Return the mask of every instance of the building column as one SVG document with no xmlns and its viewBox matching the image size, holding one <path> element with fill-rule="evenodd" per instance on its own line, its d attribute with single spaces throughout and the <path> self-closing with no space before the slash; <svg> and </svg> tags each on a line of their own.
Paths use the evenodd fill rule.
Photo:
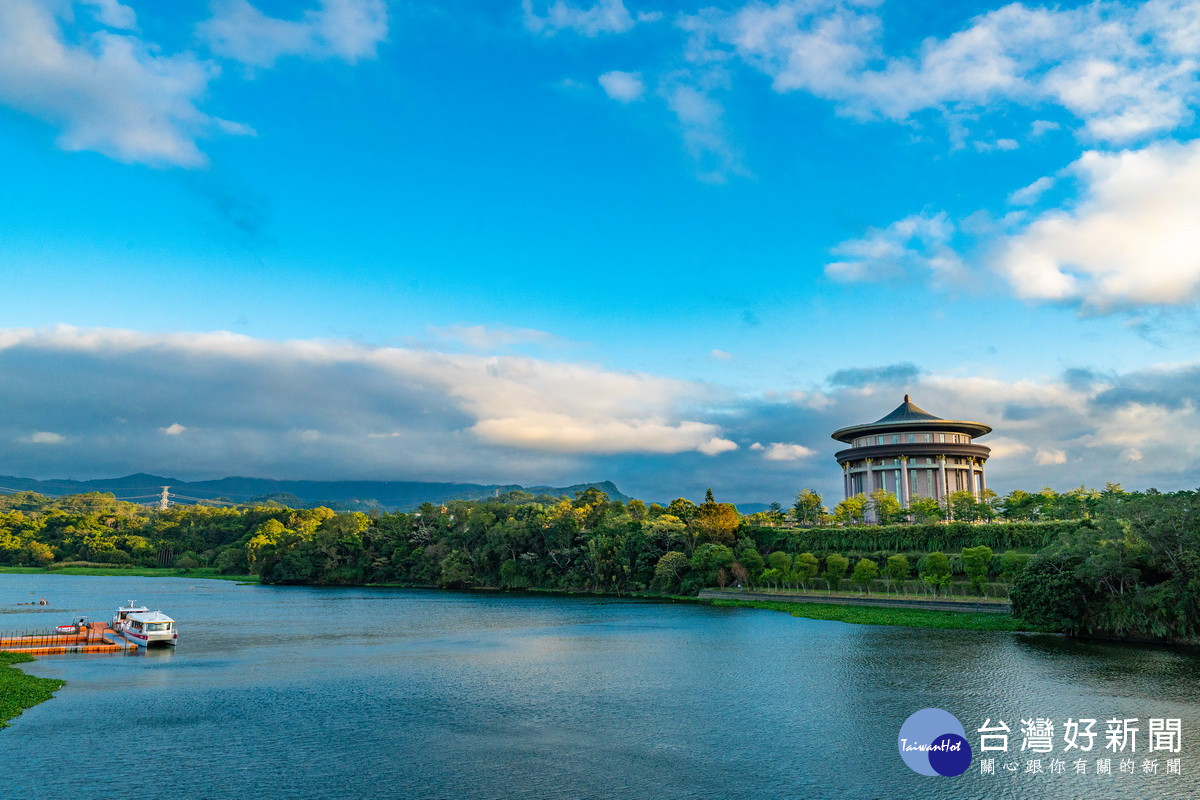
<svg viewBox="0 0 1200 800">
<path fill-rule="evenodd" d="M 903 506 L 907 508 L 910 502 L 910 488 L 909 483 L 908 460 L 908 456 L 899 456 L 900 466 L 900 498 Z"/>
<path fill-rule="evenodd" d="M 976 482 L 975 463 L 975 458 L 968 458 L 968 482 L 969 489 L 977 502 L 981 496 Z"/>
<path fill-rule="evenodd" d="M 938 464 L 938 485 L 937 490 L 939 502 L 945 502 L 948 493 L 947 489 L 946 458 L 944 455 L 937 456 Z"/>
<path fill-rule="evenodd" d="M 873 459 L 866 459 L 865 462 L 866 471 L 864 477 L 864 494 L 869 498 L 874 488 L 874 478 Z M 865 517 L 866 522 L 872 523 L 876 522 L 869 506 L 868 507 Z"/>
<path fill-rule="evenodd" d="M 844 499 L 848 500 L 851 496 L 851 487 L 850 462 L 848 461 L 843 464 L 844 478 L 843 482 L 844 494 Z"/>
<path fill-rule="evenodd" d="M 985 474 L 985 460 L 980 460 L 979 479 L 980 494 L 987 490 Z"/>
</svg>

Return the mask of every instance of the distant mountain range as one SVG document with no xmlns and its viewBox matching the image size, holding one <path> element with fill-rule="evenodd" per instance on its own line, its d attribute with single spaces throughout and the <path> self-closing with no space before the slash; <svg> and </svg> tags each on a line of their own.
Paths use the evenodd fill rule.
<svg viewBox="0 0 1200 800">
<path fill-rule="evenodd" d="M 170 486 L 170 493 L 186 503 L 193 499 L 230 501 L 240 503 L 274 501 L 294 507 L 326 506 L 339 510 L 412 510 L 425 502 L 439 504 L 454 500 L 480 500 L 514 491 L 525 491 L 534 495 L 565 496 L 572 497 L 578 492 L 594 487 L 606 493 L 610 499 L 625 502 L 634 499 L 622 493 L 611 481 L 579 484 L 561 487 L 403 481 L 312 481 L 230 477 L 217 480 L 189 482 L 167 477 L 139 473 L 119 478 L 83 481 L 65 480 L 38 480 L 0 475 L 0 493 L 26 490 L 51 495 L 75 494 L 89 492 L 111 492 L 118 498 L 143 503 L 152 502 L 163 486 Z"/>
<path fill-rule="evenodd" d="M 32 491 L 50 496 L 94 492 L 112 493 L 118 498 L 140 503 L 152 503 L 164 485 L 183 502 L 195 500 L 221 500 L 239 503 L 275 501 L 297 509 L 324 506 L 338 510 L 413 510 L 425 502 L 440 504 L 453 500 L 482 500 L 518 490 L 538 495 L 574 497 L 577 492 L 594 487 L 606 493 L 611 500 L 628 502 L 634 498 L 622 493 L 612 481 L 577 484 L 563 487 L 405 481 L 316 481 L 229 477 L 216 480 L 189 482 L 167 477 L 139 473 L 119 478 L 82 481 L 56 479 L 40 480 L 0 475 L 0 495 L 18 491 Z M 769 508 L 768 503 L 735 503 L 741 514 L 752 514 Z M 665 507 L 670 501 L 659 501 Z"/>
</svg>

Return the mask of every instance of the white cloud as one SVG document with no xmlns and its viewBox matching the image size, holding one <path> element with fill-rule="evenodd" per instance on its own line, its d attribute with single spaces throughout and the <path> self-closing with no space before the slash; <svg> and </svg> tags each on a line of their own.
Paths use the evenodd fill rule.
<svg viewBox="0 0 1200 800">
<path fill-rule="evenodd" d="M 1043 176 L 1032 183 L 1011 193 L 1008 198 L 1009 205 L 1030 205 L 1036 202 L 1041 195 L 1053 185 L 1054 181 L 1051 177 Z"/>
<path fill-rule="evenodd" d="M 1056 122 L 1045 120 L 1035 120 L 1030 127 L 1030 138 L 1037 138 L 1050 131 L 1061 129 L 1062 126 Z"/>
<path fill-rule="evenodd" d="M 598 80 L 607 95 L 611 98 L 623 103 L 633 102 L 642 99 L 645 91 L 645 85 L 640 74 L 613 70 L 600 75 Z"/>
<path fill-rule="evenodd" d="M 544 14 L 536 13 L 533 0 L 523 0 L 522 5 L 527 30 L 547 36 L 568 30 L 587 37 L 594 37 L 606 33 L 623 33 L 629 31 L 639 22 L 650 22 L 661 18 L 660 14 L 640 14 L 635 18 L 625 6 L 622 0 L 600 0 L 590 7 L 579 7 L 566 0 L 555 0 L 545 8 Z"/>
<path fill-rule="evenodd" d="M 719 361 L 731 361 L 733 358 L 732 354 L 722 350 L 713 348 L 709 354 L 709 358 Z"/>
<path fill-rule="evenodd" d="M 958 280 L 963 271 L 962 260 L 950 245 L 955 229 L 945 213 L 913 215 L 897 221 L 883 229 L 872 228 L 862 238 L 841 242 L 830 251 L 846 259 L 826 264 L 825 271 L 826 277 L 843 282 L 879 281 L 911 274 L 929 275 L 938 283 Z"/>
<path fill-rule="evenodd" d="M 1027 444 L 1008 437 L 998 436 L 989 436 L 985 443 L 991 449 L 991 458 L 1007 458 L 1024 455 L 1030 452 L 1032 448 Z"/>
<path fill-rule="evenodd" d="M 724 126 L 724 107 L 712 97 L 707 89 L 686 82 L 670 85 L 663 90 L 668 108 L 676 117 L 685 148 L 699 168 L 698 178 L 707 182 L 722 183 L 731 175 L 748 175 L 747 169 L 742 165 L 740 155 L 730 142 Z"/>
<path fill-rule="evenodd" d="M 169 426 L 160 429 L 165 435 L 174 436 L 179 436 L 188 430 L 188 428 L 178 423 L 174 423 Z"/>
<path fill-rule="evenodd" d="M 217 0 L 212 18 L 198 26 L 198 34 L 217 55 L 234 59 L 250 66 L 270 67 L 281 57 L 337 58 L 351 63 L 375 56 L 377 45 L 386 38 L 388 31 L 387 11 L 383 0 L 321 0 L 317 8 L 305 11 L 299 20 L 288 20 L 267 16 L 246 0 Z"/>
<path fill-rule="evenodd" d="M 802 445 L 791 443 L 784 443 L 776 442 L 766 448 L 763 458 L 769 461 L 794 461 L 808 458 L 817 455 L 816 451 Z"/>
<path fill-rule="evenodd" d="M 520 345 L 536 344 L 543 345 L 563 342 L 561 338 L 547 332 L 528 328 L 516 328 L 501 326 L 469 325 L 456 325 L 452 326 L 431 328 L 431 332 L 439 340 L 456 342 L 478 351 L 492 351 Z"/>
<path fill-rule="evenodd" d="M 305 441 L 343 437 L 346 441 L 402 442 L 441 436 L 443 450 L 466 434 L 478 444 L 557 454 L 686 453 L 713 455 L 737 449 L 716 424 L 688 418 L 681 409 L 704 398 L 708 390 L 701 385 L 643 374 L 611 371 L 593 365 L 551 362 L 522 356 L 488 356 L 366 346 L 322 340 L 272 342 L 229 333 L 153 335 L 128 331 L 61 327 L 49 330 L 0 330 L 0 358 L 12 351 L 29 352 L 51 364 L 64 357 L 80 358 L 105 376 L 88 380 L 97 397 L 92 427 L 108 428 L 127 415 L 128 398 L 119 386 L 106 395 L 100 385 L 111 379 L 109 363 L 135 367 L 162 397 L 138 397 L 140 413 L 183 410 L 203 428 L 207 441 L 243 441 L 241 430 L 271 431 Z M 82 437 L 91 431 L 79 417 L 68 415 Z"/>
<path fill-rule="evenodd" d="M 961 29 L 944 38 L 927 38 L 915 53 L 886 53 L 881 19 L 873 4 L 828 0 L 785 0 L 772 4 L 756 2 L 730 13 L 709 11 L 689 19 L 685 27 L 693 33 L 692 50 L 730 53 L 771 77 L 776 92 L 802 91 L 834 101 L 846 115 L 907 121 L 920 112 L 933 111 L 964 122 L 1009 103 L 1033 108 L 1054 105 L 1082 120 L 1085 137 L 1121 143 L 1180 126 L 1192 119 L 1188 103 L 1200 94 L 1194 60 L 1200 51 L 1200 4 L 1193 2 L 1151 2 L 1135 8 L 1116 2 L 1100 2 L 1073 8 L 1034 8 L 1014 2 L 976 17 Z"/>
<path fill-rule="evenodd" d="M 19 440 L 24 443 L 33 444 L 47 444 L 54 445 L 66 442 L 66 437 L 57 433 L 45 431 L 39 431 Z"/>
<path fill-rule="evenodd" d="M 81 0 L 82 4 L 93 8 L 97 20 L 106 26 L 121 29 L 130 30 L 136 28 L 136 13 L 132 8 L 116 0 Z"/>
<path fill-rule="evenodd" d="M 1050 211 L 1036 218 L 1003 245 L 996 265 L 1018 296 L 1028 299 L 1075 302 L 1096 311 L 1150 304 L 1177 304 L 1195 301 L 1200 294 L 1200 158 L 1200 141 L 1183 144 L 1166 143 L 1118 153 L 1087 152 L 1068 169 L 1081 182 L 1081 197 L 1072 208 Z"/>
<path fill-rule="evenodd" d="M 250 129 L 205 115 L 197 106 L 217 70 L 187 54 L 169 56 L 135 36 L 103 30 L 78 32 L 78 44 L 68 42 L 52 9 L 66 14 L 70 7 L 31 0 L 5 0 L 0 3 L 0 102 L 59 127 L 58 145 L 67 151 L 92 150 L 125 162 L 195 167 L 206 161 L 194 143 L 196 138 L 217 130 L 244 134 Z M 101 20 L 115 28 L 133 21 L 124 5 L 96 2 Z"/>
<path fill-rule="evenodd" d="M 1062 450 L 1050 448 L 1039 448 L 1036 453 L 1035 460 L 1040 465 L 1049 465 L 1064 464 L 1067 460 L 1066 453 Z"/>
</svg>

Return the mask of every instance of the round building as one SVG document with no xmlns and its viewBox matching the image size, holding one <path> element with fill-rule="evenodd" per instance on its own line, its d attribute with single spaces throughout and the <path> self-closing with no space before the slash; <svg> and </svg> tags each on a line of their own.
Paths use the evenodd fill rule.
<svg viewBox="0 0 1200 800">
<path fill-rule="evenodd" d="M 942 419 L 919 408 L 905 394 L 903 403 L 886 416 L 874 422 L 842 428 L 832 433 L 832 437 L 851 446 L 834 454 L 843 469 L 845 498 L 861 493 L 869 495 L 878 488 L 890 492 L 905 506 L 918 497 L 932 498 L 941 503 L 951 492 L 970 491 L 978 498 L 986 486 L 984 465 L 990 453 L 990 449 L 973 441 L 993 431 L 991 427 L 980 422 Z"/>
</svg>

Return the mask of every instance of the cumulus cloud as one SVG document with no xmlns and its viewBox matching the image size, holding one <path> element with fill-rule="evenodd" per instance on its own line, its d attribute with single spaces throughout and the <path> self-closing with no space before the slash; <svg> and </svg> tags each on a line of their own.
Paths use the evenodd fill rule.
<svg viewBox="0 0 1200 800">
<path fill-rule="evenodd" d="M 53 330 L 0 330 L 0 404 L 6 408 L 0 435 L 25 444 L 72 443 L 68 456 L 132 471 L 158 466 L 175 473 L 268 471 L 279 474 L 398 470 L 412 477 L 463 477 L 455 468 L 497 477 L 585 456 L 628 454 L 694 454 L 713 456 L 738 449 L 716 423 L 689 416 L 684 407 L 703 401 L 710 391 L 701 385 L 638 373 L 617 372 L 586 364 L 549 362 L 521 356 L 489 356 L 367 346 L 322 340 L 273 342 L 227 333 L 162 335 L 64 327 Z M 63 433 L 27 435 L 39 419 Z M 161 423 L 177 415 L 189 418 L 189 426 Z M 63 393 L 62 386 L 89 386 L 87 393 Z M 320 439 L 320 453 L 303 448 Z M 168 444 L 186 439 L 186 448 Z"/>
<path fill-rule="evenodd" d="M 247 133 L 249 128 L 206 115 L 197 107 L 217 69 L 187 54 L 164 55 L 157 47 L 133 35 L 106 30 L 80 30 L 72 42 L 65 35 L 58 14 L 69 14 L 70 6 L 30 0 L 6 0 L 0 4 L 0 102 L 60 128 L 58 146 L 69 151 L 92 150 L 125 162 L 193 167 L 206 162 L 195 143 L 197 138 L 214 132 Z M 117 3 L 95 3 L 99 19 L 111 27 L 131 27 L 135 20 L 130 9 Z"/>
<path fill-rule="evenodd" d="M 282 57 L 336 58 L 352 63 L 375 55 L 377 45 L 386 38 L 388 31 L 387 11 L 383 0 L 321 0 L 317 8 L 305 11 L 299 20 L 286 20 L 265 15 L 247 0 L 217 0 L 212 18 L 198 25 L 197 32 L 215 54 L 255 67 L 269 67 Z"/>
<path fill-rule="evenodd" d="M 134 29 L 136 25 L 136 13 L 131 7 L 123 4 L 117 0 L 82 0 L 82 4 L 92 8 L 97 20 L 104 25 L 114 28 L 123 29 Z"/>
<path fill-rule="evenodd" d="M 594 5 L 581 7 L 565 0 L 557 0 L 545 6 L 543 13 L 538 13 L 532 0 L 522 0 L 525 27 L 532 32 L 549 36 L 562 31 L 571 31 L 587 37 L 595 37 L 601 34 L 627 32 L 640 22 L 652 22 L 662 17 L 658 12 L 646 12 L 632 15 L 621 0 L 599 0 Z"/>
<path fill-rule="evenodd" d="M 996 265 L 1018 296 L 1030 299 L 1077 303 L 1096 312 L 1138 305 L 1192 303 L 1200 293 L 1200 141 L 1185 144 L 1163 143 L 1119 153 L 1087 152 L 1068 169 L 1081 183 L 1081 195 L 1071 208 L 1047 211 L 1005 242 Z"/>
<path fill-rule="evenodd" d="M 1067 460 L 1066 453 L 1062 450 L 1051 448 L 1039 448 L 1036 453 L 1035 460 L 1040 465 L 1051 465 L 1064 464 Z"/>
<path fill-rule="evenodd" d="M 633 102 L 642 99 L 645 92 L 645 85 L 640 74 L 613 70 L 600 75 L 598 81 L 605 92 L 609 97 L 623 103 Z"/>
<path fill-rule="evenodd" d="M 1133 7 L 1117 2 L 1099 2 L 1073 8 L 1039 8 L 1013 3 L 973 18 L 959 30 L 943 38 L 928 37 L 914 53 L 887 53 L 882 21 L 876 3 L 833 0 L 783 0 L 773 3 L 754 2 L 730 13 L 709 11 L 689 19 L 693 49 L 734 57 L 769 76 L 777 92 L 803 91 L 836 102 L 843 113 L 859 117 L 908 121 L 921 112 L 932 111 L 963 121 L 994 110 L 1004 103 L 1037 108 L 1054 105 L 1082 121 L 1082 136 L 1120 143 L 1177 127 L 1191 120 L 1188 102 L 1200 93 L 1193 62 L 1200 51 L 1200 38 L 1189 33 L 1200 28 L 1200 4 L 1190 0 L 1160 0 Z"/>
<path fill-rule="evenodd" d="M 1052 186 L 1054 182 L 1053 178 L 1047 176 L 1043 176 L 1032 183 L 1011 193 L 1008 198 L 1008 202 L 1013 205 L 1030 205 L 1036 202 L 1042 194 Z"/>
<path fill-rule="evenodd" d="M 45 431 L 39 431 L 17 440 L 28 444 L 43 445 L 49 444 L 54 445 L 65 443 L 67 438 L 57 433 Z"/>
<path fill-rule="evenodd" d="M 1200 363 L 1156 367 L 1120 375 L 1069 370 L 1058 376 L 1013 381 L 984 376 L 933 373 L 908 365 L 867 369 L 812 390 L 740 398 L 701 383 L 521 356 L 449 353 L 321 340 L 274 342 L 226 333 L 152 334 L 129 331 L 60 328 L 48 330 L 0 330 L 0 441 L 0 473 L 36 477 L 103 477 L 142 471 L 192 478 L 244 474 L 283 478 L 363 478 L 559 484 L 601 479 L 617 480 L 622 489 L 651 499 L 701 495 L 708 484 L 740 502 L 785 501 L 806 485 L 834 499 L 842 491 L 832 430 L 876 419 L 893 409 L 907 390 L 916 404 L 941 417 L 980 420 L 996 429 L 978 443 L 989 446 L 988 483 L 999 491 L 1121 483 L 1131 488 L 1193 488 L 1200 469 L 1200 411 L 1194 398 Z M 889 375 L 906 376 L 904 389 L 888 383 Z M 87 392 L 63 391 L 66 386 L 86 386 Z"/>
<path fill-rule="evenodd" d="M 769 461 L 795 461 L 812 457 L 817 454 L 815 450 L 798 444 L 775 442 L 766 447 L 763 458 Z"/>
<path fill-rule="evenodd" d="M 964 272 L 963 261 L 951 245 L 956 228 L 945 213 L 913 215 L 892 223 L 883 229 L 872 228 L 862 237 L 841 242 L 830 251 L 843 259 L 825 265 L 825 276 L 841 282 L 875 282 L 910 275 L 929 278 L 938 284 L 959 280 Z"/>
</svg>

